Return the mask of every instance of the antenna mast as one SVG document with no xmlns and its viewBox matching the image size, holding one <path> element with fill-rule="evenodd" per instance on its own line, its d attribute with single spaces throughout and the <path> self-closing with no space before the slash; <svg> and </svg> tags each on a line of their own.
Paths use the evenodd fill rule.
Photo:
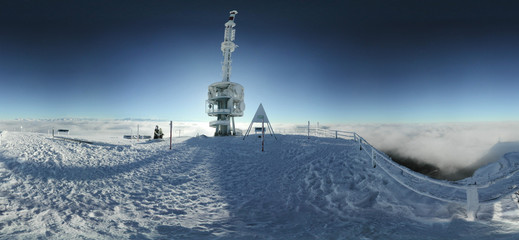
<svg viewBox="0 0 519 240">
<path fill-rule="evenodd" d="M 223 136 L 238 135 L 234 122 L 234 117 L 242 117 L 245 109 L 244 96 L 244 90 L 242 85 L 230 81 L 231 69 L 231 53 L 234 52 L 237 45 L 233 42 L 235 38 L 235 25 L 234 20 L 235 16 L 238 12 L 234 10 L 230 12 L 229 20 L 225 24 L 224 40 L 221 44 L 221 49 L 224 59 L 222 66 L 222 72 L 223 76 L 222 81 L 211 84 L 208 88 L 208 98 L 206 101 L 206 113 L 210 116 L 218 117 L 216 121 L 212 121 L 208 124 L 212 127 L 215 127 L 215 136 Z"/>
<path fill-rule="evenodd" d="M 233 42 L 235 38 L 235 31 L 234 27 L 237 25 L 233 22 L 235 17 L 238 12 L 234 10 L 230 12 L 229 20 L 225 24 L 224 40 L 221 44 L 221 50 L 223 54 L 224 60 L 222 66 L 223 77 L 222 81 L 226 82 L 230 82 L 231 68 L 232 70 L 231 64 L 232 62 L 231 57 L 231 53 L 234 52 L 237 45 Z"/>
</svg>

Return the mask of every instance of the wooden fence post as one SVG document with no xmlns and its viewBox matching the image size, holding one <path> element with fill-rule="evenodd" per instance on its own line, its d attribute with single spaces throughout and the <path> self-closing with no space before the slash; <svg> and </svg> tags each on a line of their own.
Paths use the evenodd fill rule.
<svg viewBox="0 0 519 240">
<path fill-rule="evenodd" d="M 172 147 L 172 121 L 170 121 L 170 148 L 169 148 L 171 151 Z"/>
<path fill-rule="evenodd" d="M 376 163 L 375 161 L 376 157 L 375 150 L 376 149 L 372 148 L 372 158 L 371 156 L 372 160 L 372 165 L 374 169 L 376 167 Z"/>
<path fill-rule="evenodd" d="M 308 139 L 310 139 L 310 121 L 308 121 Z"/>
</svg>

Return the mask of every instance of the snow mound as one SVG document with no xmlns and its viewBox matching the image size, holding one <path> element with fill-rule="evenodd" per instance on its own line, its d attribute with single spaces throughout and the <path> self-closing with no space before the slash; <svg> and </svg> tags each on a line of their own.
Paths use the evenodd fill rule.
<svg viewBox="0 0 519 240">
<path fill-rule="evenodd" d="M 503 178 L 515 172 L 519 171 L 519 152 L 512 152 L 506 154 L 496 162 L 490 163 L 482 167 L 475 171 L 472 178 L 481 184 L 490 182 L 494 180 Z"/>
<path fill-rule="evenodd" d="M 517 205 L 511 198 L 503 201 L 492 211 L 483 209 L 488 220 L 484 222 L 465 222 L 465 206 L 440 202 L 417 194 L 400 185 L 378 168 L 373 168 L 370 160 L 354 141 L 341 139 L 311 138 L 300 136 L 279 136 L 277 140 L 265 137 L 265 152 L 261 152 L 261 138 L 217 137 L 174 138 L 173 149 L 169 151 L 169 141 L 156 142 L 124 140 L 120 138 L 86 139 L 93 144 L 55 139 L 43 134 L 23 133 L 4 134 L 0 150 L 0 239 L 215 239 L 270 239 L 414 239 L 418 236 L 425 239 L 447 239 L 502 238 L 519 236 L 512 222 L 518 220 Z M 516 155 L 510 155 L 508 159 L 517 159 Z"/>
</svg>

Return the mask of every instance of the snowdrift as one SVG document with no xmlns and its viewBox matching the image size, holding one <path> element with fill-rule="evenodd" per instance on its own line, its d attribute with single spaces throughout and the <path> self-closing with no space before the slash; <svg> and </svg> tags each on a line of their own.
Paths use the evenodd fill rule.
<svg viewBox="0 0 519 240">
<path fill-rule="evenodd" d="M 467 221 L 465 206 L 452 203 L 446 203 L 417 194 L 399 184 L 378 168 L 373 168 L 371 159 L 358 149 L 358 143 L 350 140 L 281 135 L 277 140 L 266 137 L 265 152 L 261 152 L 260 139 L 253 137 L 245 139 L 231 137 L 219 138 L 174 138 L 173 150 L 169 150 L 169 141 L 157 142 L 126 140 L 121 137 L 94 138 L 92 144 L 54 139 L 46 134 L 3 132 L 0 156 L 0 239 L 230 239 L 417 239 L 507 239 L 519 237 L 517 202 L 511 197 L 480 209 L 481 221 Z M 509 154 L 495 166 L 487 166 L 477 173 L 483 176 L 494 175 L 512 164 L 517 164 L 518 154 Z M 80 140 L 88 137 L 75 136 Z"/>
</svg>

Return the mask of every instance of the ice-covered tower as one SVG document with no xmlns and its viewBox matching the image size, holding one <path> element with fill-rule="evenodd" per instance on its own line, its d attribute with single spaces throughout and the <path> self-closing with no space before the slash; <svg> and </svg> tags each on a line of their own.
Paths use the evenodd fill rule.
<svg viewBox="0 0 519 240">
<path fill-rule="evenodd" d="M 229 20 L 225 24 L 224 40 L 221 45 L 221 49 L 224 59 L 222 66 L 223 77 L 222 81 L 211 84 L 208 88 L 208 98 L 206 101 L 206 113 L 210 116 L 216 116 L 217 120 L 210 122 L 210 126 L 216 128 L 215 132 L 215 136 L 223 136 L 236 135 L 236 131 L 234 121 L 234 117 L 242 117 L 245 109 L 244 98 L 244 89 L 239 83 L 230 82 L 231 68 L 231 53 L 234 52 L 237 45 L 233 42 L 235 38 L 235 28 L 234 18 L 238 12 L 234 9 L 230 14 Z"/>
</svg>

